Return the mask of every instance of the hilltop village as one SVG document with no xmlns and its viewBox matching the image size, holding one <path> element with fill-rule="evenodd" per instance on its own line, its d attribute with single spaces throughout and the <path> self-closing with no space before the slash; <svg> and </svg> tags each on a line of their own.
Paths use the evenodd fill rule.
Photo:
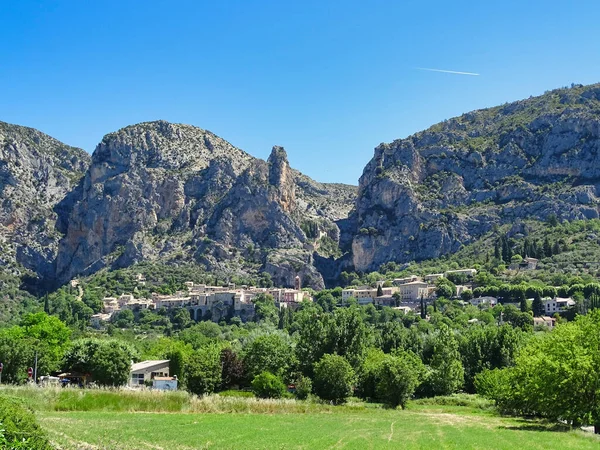
<svg viewBox="0 0 600 450">
<path fill-rule="evenodd" d="M 91 317 L 91 325 L 97 329 L 124 310 L 135 312 L 146 310 L 158 311 L 162 309 L 168 311 L 181 308 L 188 309 L 192 321 L 212 320 L 216 322 L 233 317 L 238 317 L 244 322 L 253 319 L 255 314 L 255 299 L 259 296 L 271 296 L 277 309 L 289 308 L 296 310 L 303 301 L 313 302 L 312 290 L 301 288 L 301 279 L 297 275 L 293 288 L 262 288 L 244 285 L 213 286 L 204 284 L 196 284 L 190 281 L 185 283 L 186 290 L 178 291 L 170 296 L 153 292 L 150 298 L 136 298 L 132 293 L 124 293 L 117 297 L 106 297 L 102 299 L 103 311 Z M 356 302 L 361 305 L 387 306 L 406 313 L 413 312 L 418 313 L 437 298 L 437 280 L 458 275 L 466 280 L 465 284 L 456 285 L 453 297 L 464 300 L 474 306 L 481 307 L 494 307 L 498 302 L 498 298 L 491 296 L 480 296 L 476 298 L 468 298 L 473 289 L 472 279 L 477 273 L 477 269 L 460 269 L 439 273 L 433 273 L 421 277 L 414 275 L 389 281 L 378 281 L 375 286 L 352 286 L 342 289 L 340 307 Z M 575 304 L 571 298 L 544 298 L 543 303 L 545 317 L 536 318 L 540 324 L 552 327 L 554 322 L 549 316 L 566 310 Z M 535 258 L 526 258 L 522 264 L 521 270 L 535 270 L 537 262 Z M 137 274 L 137 282 L 143 286 L 146 281 L 142 274 Z M 72 284 L 77 286 L 77 280 L 73 280 Z"/>
</svg>

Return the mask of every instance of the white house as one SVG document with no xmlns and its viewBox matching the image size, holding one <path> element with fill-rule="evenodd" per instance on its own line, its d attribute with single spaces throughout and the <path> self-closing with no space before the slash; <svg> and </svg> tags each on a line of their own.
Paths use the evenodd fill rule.
<svg viewBox="0 0 600 450">
<path fill-rule="evenodd" d="M 575 306 L 576 302 L 570 298 L 561 298 L 557 297 L 552 299 L 544 299 L 543 302 L 545 315 L 550 316 L 558 312 L 558 313 L 566 311 L 571 307 Z"/>
<path fill-rule="evenodd" d="M 424 281 L 428 282 L 429 283 L 434 283 L 437 279 L 445 277 L 444 276 L 444 274 L 440 273 L 436 273 L 438 274 L 429 274 L 424 276 Z"/>
<path fill-rule="evenodd" d="M 484 297 L 481 297 L 475 298 L 470 301 L 471 305 L 475 306 L 486 305 L 490 306 L 491 307 L 495 306 L 497 303 L 497 298 L 488 296 Z"/>
<path fill-rule="evenodd" d="M 477 274 L 477 270 L 475 269 L 458 269 L 456 270 L 450 270 L 445 272 L 445 274 L 446 278 L 449 274 L 463 274 L 469 277 L 473 277 Z"/>
<path fill-rule="evenodd" d="M 411 276 L 404 278 L 397 278 L 392 281 L 392 285 L 398 286 L 412 282 L 416 281 L 420 281 L 419 277 L 415 275 L 411 275 Z"/>
<path fill-rule="evenodd" d="M 169 377 L 169 360 L 149 360 L 133 364 L 130 371 L 130 379 L 129 386 L 136 387 L 142 386 L 146 383 L 144 382 L 153 380 L 157 377 Z"/>
<path fill-rule="evenodd" d="M 429 296 L 428 284 L 426 282 L 418 281 L 407 283 L 399 286 L 399 291 L 401 302 L 405 302 L 412 303 L 417 302 L 421 297 L 428 298 Z"/>
</svg>

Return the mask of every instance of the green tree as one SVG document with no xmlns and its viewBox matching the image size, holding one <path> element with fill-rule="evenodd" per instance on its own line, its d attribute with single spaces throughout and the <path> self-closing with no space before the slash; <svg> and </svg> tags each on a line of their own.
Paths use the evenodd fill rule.
<svg viewBox="0 0 600 450">
<path fill-rule="evenodd" d="M 10 383 L 19 384 L 23 382 L 27 379 L 27 368 L 34 365 L 34 347 L 32 341 L 24 337 L 22 330 L 18 327 L 13 327 L 8 329 L 0 330 L 0 360 L 4 365 L 2 376 L 3 383 Z"/>
<path fill-rule="evenodd" d="M 337 300 L 332 294 L 329 290 L 323 290 L 316 293 L 314 298 L 314 302 L 321 307 L 324 311 L 328 312 L 333 310 L 336 306 Z"/>
<path fill-rule="evenodd" d="M 444 277 L 442 277 L 437 279 L 435 283 L 436 287 L 436 296 L 439 298 L 444 298 L 449 299 L 453 298 L 456 294 L 456 286 L 451 281 Z"/>
<path fill-rule="evenodd" d="M 312 380 L 309 378 L 304 376 L 300 376 L 295 385 L 296 386 L 296 390 L 295 394 L 297 399 L 302 400 L 306 400 L 312 392 Z"/>
<path fill-rule="evenodd" d="M 281 398 L 286 393 L 286 387 L 281 378 L 267 371 L 264 371 L 255 376 L 252 382 L 252 389 L 255 395 L 260 398 Z"/>
<path fill-rule="evenodd" d="M 541 299 L 541 297 L 534 297 L 533 301 L 532 302 L 532 310 L 534 317 L 540 317 L 544 315 L 544 305 Z"/>
<path fill-rule="evenodd" d="M 558 325 L 552 333 L 547 333 L 537 339 L 531 339 L 519 354 L 514 367 L 501 370 L 484 372 L 476 378 L 476 385 L 479 393 L 493 399 L 502 410 L 525 414 L 536 414 L 554 420 L 562 419 L 573 423 L 594 425 L 596 433 L 600 433 L 600 311 L 594 311 L 586 316 L 578 316 L 575 321 Z"/>
<path fill-rule="evenodd" d="M 433 338 L 432 347 L 432 352 L 428 364 L 430 370 L 426 380 L 421 387 L 422 392 L 426 395 L 448 395 L 458 391 L 463 386 L 464 380 L 464 371 L 459 350 L 458 343 L 451 329 L 446 326 L 442 326 Z"/>
<path fill-rule="evenodd" d="M 135 317 L 132 311 L 128 309 L 126 309 L 118 312 L 114 317 L 114 322 L 117 327 L 122 328 L 127 328 L 132 326 L 134 322 Z"/>
<path fill-rule="evenodd" d="M 182 330 L 189 326 L 192 322 L 189 311 L 185 308 L 179 308 L 175 310 L 175 311 L 171 320 L 175 328 L 175 329 Z"/>
<path fill-rule="evenodd" d="M 243 360 L 249 377 L 252 379 L 257 375 L 264 371 L 270 372 L 279 376 L 285 375 L 294 363 L 294 353 L 288 337 L 282 333 L 278 333 L 263 334 L 250 341 L 243 349 Z"/>
<path fill-rule="evenodd" d="M 426 370 L 419 357 L 410 352 L 397 352 L 393 356 L 387 355 L 381 363 L 378 372 L 379 376 L 379 380 L 377 384 L 377 390 L 378 398 L 390 406 L 394 408 L 398 406 L 405 408 L 407 402 L 420 384 L 424 376 Z"/>
<path fill-rule="evenodd" d="M 93 380 L 98 384 L 102 386 L 122 386 L 128 383 L 131 368 L 132 354 L 126 346 L 118 345 L 101 345 L 96 351 L 93 356 L 92 363 L 92 372 Z"/>
<path fill-rule="evenodd" d="M 87 373 L 91 374 L 93 381 L 102 386 L 121 386 L 127 383 L 131 368 L 131 361 L 137 359 L 137 353 L 128 343 L 114 339 L 103 340 L 97 339 L 82 339 L 74 341 L 65 355 L 64 362 L 65 369 L 74 372 Z"/>
<path fill-rule="evenodd" d="M 473 291 L 472 291 L 468 289 L 464 289 L 466 290 L 462 291 L 461 296 L 462 300 L 466 301 L 470 301 L 473 297 Z"/>
<path fill-rule="evenodd" d="M 357 374 L 357 383 L 356 387 L 358 396 L 366 400 L 373 401 L 378 399 L 376 390 L 380 377 L 381 364 L 386 357 L 386 353 L 379 349 L 372 348 L 368 350 L 366 357 Z"/>
<path fill-rule="evenodd" d="M 368 348 L 372 346 L 374 342 L 374 335 L 372 330 L 364 321 L 361 312 L 361 308 L 353 305 L 352 307 L 340 308 L 334 311 L 332 319 L 326 327 L 327 333 L 327 337 L 325 349 L 326 353 L 335 354 L 346 357 L 353 367 L 358 368 L 361 363 Z"/>
<path fill-rule="evenodd" d="M 330 401 L 335 404 L 340 404 L 345 402 L 348 397 L 352 394 L 353 386 L 356 380 L 355 373 L 352 367 L 344 357 L 337 355 L 328 354 L 323 356 L 319 362 L 315 364 L 314 373 L 314 391 L 320 398 Z"/>
<path fill-rule="evenodd" d="M 398 348 L 404 348 L 408 345 L 407 342 L 409 338 L 409 331 L 401 322 L 395 321 L 387 321 L 378 325 L 377 330 L 380 334 L 378 339 L 380 348 L 386 353 L 389 353 Z"/>
<path fill-rule="evenodd" d="M 278 310 L 275 304 L 274 300 L 272 296 L 267 294 L 258 294 L 252 301 L 255 306 L 255 320 L 260 323 L 271 323 L 274 327 L 278 325 L 279 320 Z"/>
<path fill-rule="evenodd" d="M 507 324 L 501 326 L 485 326 L 469 327 L 462 335 L 459 344 L 459 350 L 465 373 L 465 391 L 475 393 L 474 381 L 475 377 L 484 370 L 507 367 L 513 365 L 517 353 L 526 340 L 526 334 L 518 328 L 514 328 Z"/>
<path fill-rule="evenodd" d="M 203 395 L 212 393 L 221 383 L 221 349 L 218 345 L 212 344 L 204 347 L 194 352 L 185 362 L 184 369 L 186 384 L 189 391 L 197 395 Z"/>
<path fill-rule="evenodd" d="M 557 218 L 556 214 L 550 214 L 547 218 L 547 222 L 550 227 L 554 227 L 558 226 L 559 222 L 558 218 Z"/>
<path fill-rule="evenodd" d="M 327 314 L 323 314 L 319 308 L 314 305 L 310 305 L 296 313 L 294 326 L 297 330 L 296 335 L 296 339 L 295 354 L 301 370 L 304 375 L 312 377 L 313 375 L 314 364 L 325 354 L 327 345 L 329 324 L 331 315 Z"/>
</svg>

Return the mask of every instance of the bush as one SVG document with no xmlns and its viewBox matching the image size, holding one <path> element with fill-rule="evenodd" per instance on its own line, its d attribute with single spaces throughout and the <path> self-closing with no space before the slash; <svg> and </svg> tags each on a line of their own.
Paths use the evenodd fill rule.
<svg viewBox="0 0 600 450">
<path fill-rule="evenodd" d="M 280 398 L 286 394 L 286 387 L 282 380 L 277 376 L 269 372 L 262 372 L 253 379 L 252 384 L 252 388 L 255 395 L 260 398 Z"/>
<path fill-rule="evenodd" d="M 298 400 L 304 400 L 308 398 L 312 391 L 312 381 L 310 378 L 302 376 L 296 383 L 296 391 L 295 393 Z"/>
<path fill-rule="evenodd" d="M 343 404 L 352 393 L 355 380 L 355 373 L 351 366 L 346 359 L 340 356 L 328 354 L 323 356 L 319 362 L 315 364 L 314 389 L 316 394 L 322 399 L 331 401 L 335 404 Z"/>
<path fill-rule="evenodd" d="M 51 450 L 52 448 L 45 433 L 37 423 L 34 415 L 17 401 L 4 397 L 0 397 L 0 448 L 39 450 Z"/>
</svg>

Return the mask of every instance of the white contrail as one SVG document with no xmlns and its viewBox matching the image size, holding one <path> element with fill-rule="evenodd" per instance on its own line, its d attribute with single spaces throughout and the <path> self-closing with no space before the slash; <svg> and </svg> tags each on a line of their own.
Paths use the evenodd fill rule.
<svg viewBox="0 0 600 450">
<path fill-rule="evenodd" d="M 437 72 L 453 74 L 464 75 L 474 76 L 478 76 L 481 74 L 477 73 L 467 72 L 455 71 L 438 69 L 426 68 L 417 67 L 416 69 L 419 70 Z"/>
</svg>

